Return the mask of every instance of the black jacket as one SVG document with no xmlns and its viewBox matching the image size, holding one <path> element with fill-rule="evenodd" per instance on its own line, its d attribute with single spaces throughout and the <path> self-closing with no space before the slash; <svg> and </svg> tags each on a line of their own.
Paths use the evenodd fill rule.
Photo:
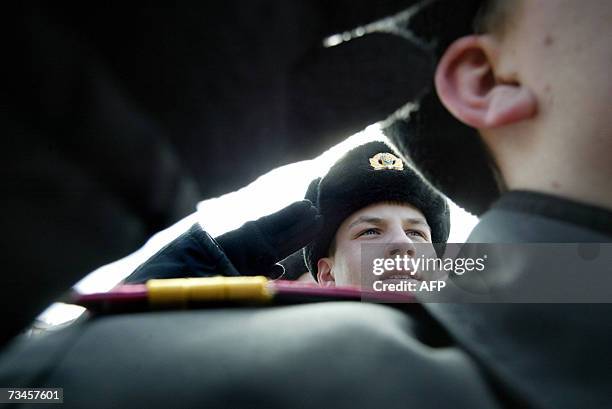
<svg viewBox="0 0 612 409">
<path fill-rule="evenodd" d="M 610 367 L 612 363 L 607 350 L 612 332 L 610 304 L 424 304 L 425 309 L 414 305 L 403 310 L 382 305 L 334 302 L 299 306 L 175 311 L 110 316 L 89 320 L 41 339 L 18 339 L 0 356 L 0 384 L 21 387 L 63 386 L 65 407 L 132 407 L 136 404 L 153 408 L 234 407 L 435 408 L 495 408 L 518 407 L 549 408 L 608 408 L 612 404 Z M 575 236 L 585 241 L 610 242 L 610 236 L 581 224 L 499 206 L 486 213 L 470 237 L 470 241 L 522 241 L 528 230 L 532 241 L 551 242 Z"/>
</svg>

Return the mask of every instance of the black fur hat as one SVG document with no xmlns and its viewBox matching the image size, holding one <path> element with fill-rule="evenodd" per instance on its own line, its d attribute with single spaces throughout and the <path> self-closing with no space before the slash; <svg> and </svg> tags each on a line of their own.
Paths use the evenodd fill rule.
<svg viewBox="0 0 612 409">
<path fill-rule="evenodd" d="M 333 165 L 324 177 L 313 180 L 310 184 L 306 193 L 306 198 L 312 201 L 323 216 L 324 222 L 322 230 L 315 240 L 304 248 L 304 260 L 310 272 L 316 277 L 318 260 L 328 255 L 328 250 L 337 230 L 344 220 L 356 211 L 375 203 L 387 201 L 411 204 L 423 213 L 431 229 L 433 243 L 445 243 L 448 238 L 450 226 L 449 210 L 446 200 L 420 176 L 403 161 L 396 152 L 383 142 L 371 142 L 355 148 L 348 152 Z"/>
</svg>

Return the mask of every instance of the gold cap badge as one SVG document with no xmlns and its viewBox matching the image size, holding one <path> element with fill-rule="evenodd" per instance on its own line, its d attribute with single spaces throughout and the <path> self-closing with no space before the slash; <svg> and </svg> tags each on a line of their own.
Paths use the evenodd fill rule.
<svg viewBox="0 0 612 409">
<path fill-rule="evenodd" d="M 379 153 L 370 158 L 369 159 L 371 166 L 376 170 L 403 170 L 403 163 L 401 159 L 390 153 L 383 152 L 385 153 Z"/>
</svg>

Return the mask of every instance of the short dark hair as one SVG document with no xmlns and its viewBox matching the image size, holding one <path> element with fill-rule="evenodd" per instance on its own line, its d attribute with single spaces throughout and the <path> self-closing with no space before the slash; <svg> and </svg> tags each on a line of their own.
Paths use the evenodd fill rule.
<svg viewBox="0 0 612 409">
<path fill-rule="evenodd" d="M 475 17 L 473 23 L 474 32 L 479 34 L 484 33 L 492 33 L 503 34 L 508 26 L 511 22 L 511 10 L 515 10 L 518 6 L 518 0 L 487 0 L 482 4 Z"/>
</svg>

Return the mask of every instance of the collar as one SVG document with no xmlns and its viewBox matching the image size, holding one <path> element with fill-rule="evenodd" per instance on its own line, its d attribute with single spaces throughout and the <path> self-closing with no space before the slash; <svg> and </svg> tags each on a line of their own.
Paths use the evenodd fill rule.
<svg viewBox="0 0 612 409">
<path fill-rule="evenodd" d="M 514 190 L 503 194 L 498 201 L 493 204 L 492 209 L 500 209 L 537 215 L 566 222 L 597 231 L 606 235 L 612 237 L 612 210 L 601 207 L 575 201 L 558 196 L 533 191 L 519 190 Z"/>
</svg>

